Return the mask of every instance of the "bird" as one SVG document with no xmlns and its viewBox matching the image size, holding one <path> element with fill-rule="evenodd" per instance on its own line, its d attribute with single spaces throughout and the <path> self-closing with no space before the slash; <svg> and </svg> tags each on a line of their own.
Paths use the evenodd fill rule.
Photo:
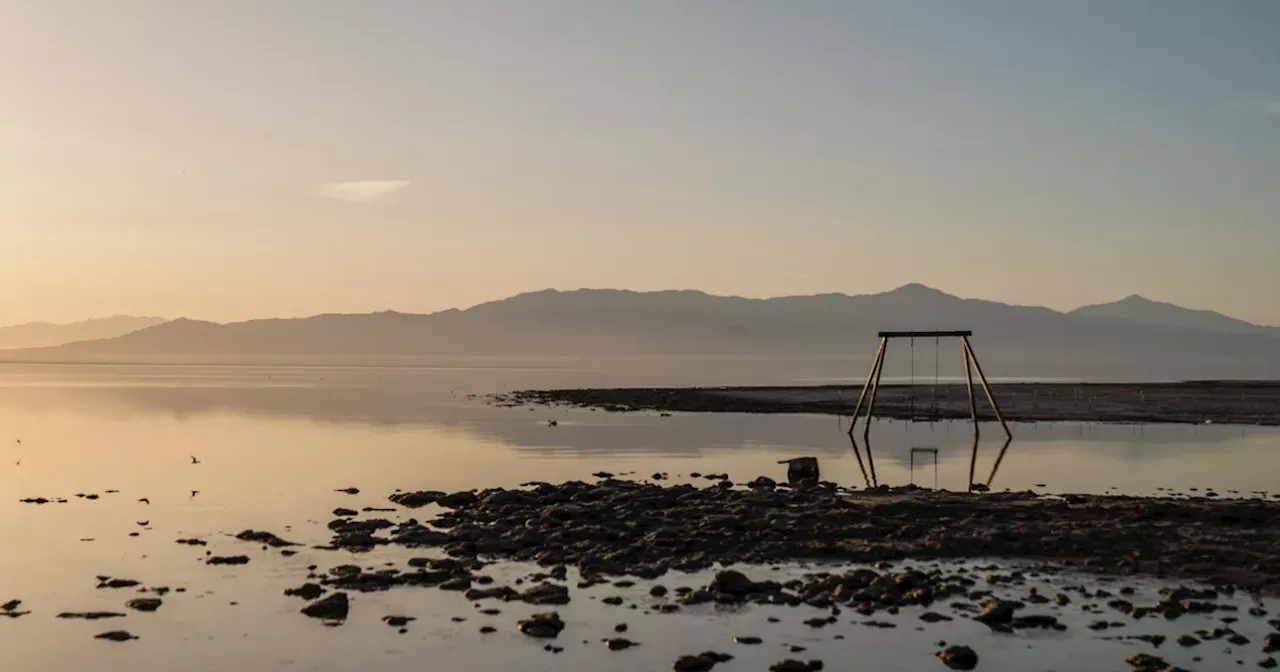
<svg viewBox="0 0 1280 672">
<path fill-rule="evenodd" d="M 18 445 L 22 445 L 22 443 L 21 439 L 17 439 L 16 442 Z"/>
<path fill-rule="evenodd" d="M 149 498 L 144 497 L 137 500 L 138 502 L 143 503 L 149 505 L 150 503 Z"/>
<path fill-rule="evenodd" d="M 198 460 L 195 456 L 191 456 L 191 463 L 194 464 L 200 464 L 200 460 Z"/>
<path fill-rule="evenodd" d="M 136 521 L 138 525 L 144 527 L 148 525 L 149 525 L 149 520 L 147 521 Z"/>
<path fill-rule="evenodd" d="M 193 498 L 199 494 L 199 491 L 197 490 L 192 490 L 191 493 L 191 497 Z"/>
<path fill-rule="evenodd" d="M 14 462 L 15 466 L 21 466 L 21 460 L 18 460 Z"/>
</svg>

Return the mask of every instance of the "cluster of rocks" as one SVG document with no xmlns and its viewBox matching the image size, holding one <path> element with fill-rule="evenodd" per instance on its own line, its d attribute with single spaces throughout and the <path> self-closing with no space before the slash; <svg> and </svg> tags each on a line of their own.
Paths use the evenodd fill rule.
<svg viewBox="0 0 1280 672">
<path fill-rule="evenodd" d="M 440 512 L 430 521 L 337 518 L 328 525 L 335 534 L 328 548 L 362 552 L 384 544 L 440 548 L 452 558 L 488 557 L 536 562 L 545 566 L 576 565 L 585 576 L 626 574 L 652 579 L 671 570 L 691 571 L 709 568 L 715 563 L 769 563 L 805 558 L 868 563 L 907 558 L 1038 557 L 1096 572 L 1187 578 L 1273 590 L 1280 587 L 1272 529 L 1280 522 L 1280 503 L 1240 500 L 1223 502 L 1107 497 L 1042 498 L 1030 493 L 980 495 L 884 488 L 852 493 L 827 483 L 793 489 L 759 478 L 745 490 L 718 476 L 711 486 L 664 485 L 605 479 L 595 483 L 529 484 L 524 488 L 445 493 L 433 491 L 393 494 L 390 501 L 413 508 L 435 505 Z M 432 576 L 405 580 L 435 580 Z"/>
</svg>

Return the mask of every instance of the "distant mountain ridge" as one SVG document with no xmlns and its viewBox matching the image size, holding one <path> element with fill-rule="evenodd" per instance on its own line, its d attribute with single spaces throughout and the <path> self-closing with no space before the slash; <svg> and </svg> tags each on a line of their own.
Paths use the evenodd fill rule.
<svg viewBox="0 0 1280 672">
<path fill-rule="evenodd" d="M 117 337 L 142 329 L 164 323 L 166 319 L 155 317 L 141 317 L 119 315 L 111 317 L 91 319 L 78 322 L 59 324 L 44 322 L 33 322 L 19 325 L 0 327 L 0 349 L 38 348 L 56 346 L 74 342 Z"/>
<path fill-rule="evenodd" d="M 461 310 L 453 309 L 430 314 L 409 314 L 390 311 L 366 314 L 331 314 L 295 319 L 268 319 L 222 324 L 182 318 L 120 336 L 44 349 L 6 352 L 2 357 L 27 361 L 234 361 L 238 359 L 330 362 L 352 357 L 516 356 L 629 357 L 633 356 L 870 358 L 878 330 L 973 329 L 983 364 L 1003 375 L 1114 379 L 1259 378 L 1280 377 L 1280 331 L 1208 312 L 1188 310 L 1135 297 L 1065 313 L 1046 308 L 960 298 L 923 285 L 911 284 L 877 295 L 828 294 L 757 299 L 710 295 L 699 291 L 547 290 L 527 293 Z"/>
<path fill-rule="evenodd" d="M 1258 325 L 1213 311 L 1190 309 L 1166 302 L 1154 301 L 1135 294 L 1112 303 L 1084 306 L 1069 313 L 1075 315 L 1116 319 L 1175 327 L 1225 333 L 1261 333 L 1265 332 L 1280 333 L 1280 328 Z"/>
</svg>

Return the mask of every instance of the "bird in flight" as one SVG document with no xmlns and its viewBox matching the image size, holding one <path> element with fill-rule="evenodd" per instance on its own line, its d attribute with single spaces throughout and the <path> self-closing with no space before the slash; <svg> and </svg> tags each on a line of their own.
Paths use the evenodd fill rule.
<svg viewBox="0 0 1280 672">
<path fill-rule="evenodd" d="M 192 490 L 191 493 L 191 497 L 193 498 L 199 494 L 199 491 L 197 490 Z"/>
<path fill-rule="evenodd" d="M 200 464 L 200 460 L 198 460 L 195 456 L 191 456 L 191 463 L 194 464 Z"/>
<path fill-rule="evenodd" d="M 150 503 L 149 498 L 143 497 L 145 498 L 140 498 L 136 501 L 149 505 Z"/>
<path fill-rule="evenodd" d="M 147 521 L 136 521 L 139 526 L 141 526 L 145 527 L 145 526 L 149 525 L 149 520 Z"/>
</svg>

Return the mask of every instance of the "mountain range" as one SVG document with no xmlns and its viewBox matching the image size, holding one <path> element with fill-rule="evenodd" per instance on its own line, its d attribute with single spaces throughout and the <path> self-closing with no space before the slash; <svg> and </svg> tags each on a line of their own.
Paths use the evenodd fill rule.
<svg viewBox="0 0 1280 672">
<path fill-rule="evenodd" d="M 155 317 L 139 317 L 118 315 L 112 317 L 92 319 L 71 323 L 59 324 L 44 322 L 33 322 L 14 326 L 0 327 L 0 349 L 41 348 L 76 342 L 117 337 L 150 327 L 164 323 L 166 319 Z"/>
<path fill-rule="evenodd" d="M 1127 379 L 1280 378 L 1280 328 L 1256 325 L 1208 311 L 1191 310 L 1134 296 L 1113 303 L 1060 312 L 1045 308 L 959 298 L 922 285 L 910 284 L 885 293 L 866 295 L 829 294 L 758 299 L 710 295 L 696 291 L 637 292 L 622 290 L 536 291 L 472 307 L 425 314 L 386 312 L 363 314 L 329 314 L 297 319 L 266 319 L 224 324 L 186 319 L 173 320 L 109 338 L 3 353 L 5 361 L 227 361 L 335 363 L 347 358 L 399 358 L 461 356 L 633 357 L 646 355 L 710 358 L 802 358 L 857 359 L 869 363 L 880 330 L 970 329 L 988 376 Z"/>
</svg>

